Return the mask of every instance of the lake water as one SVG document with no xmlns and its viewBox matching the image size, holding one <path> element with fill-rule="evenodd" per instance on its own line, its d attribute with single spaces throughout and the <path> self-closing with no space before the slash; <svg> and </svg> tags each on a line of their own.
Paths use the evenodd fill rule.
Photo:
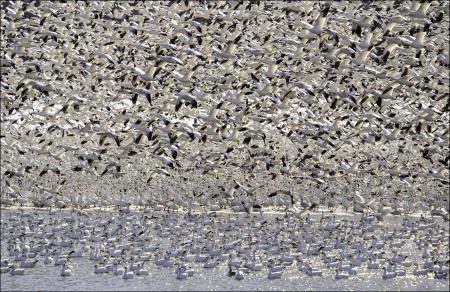
<svg viewBox="0 0 450 292">
<path fill-rule="evenodd" d="M 285 268 L 281 279 L 267 279 L 268 268 L 264 268 L 262 271 L 245 274 L 244 280 L 238 281 L 227 276 L 228 268 L 226 263 L 221 263 L 218 267 L 211 269 L 204 269 L 202 263 L 188 263 L 195 272 L 194 276 L 185 280 L 177 280 L 174 268 L 166 268 L 156 265 L 151 261 L 144 266 L 151 274 L 147 276 L 139 276 L 135 275 L 133 279 L 125 280 L 111 273 L 107 274 L 93 274 L 93 262 L 89 260 L 89 256 L 72 259 L 73 275 L 69 277 L 60 277 L 60 267 L 52 264 L 46 266 L 42 262 L 44 257 L 37 255 L 38 263 L 36 267 L 29 269 L 25 269 L 25 276 L 13 276 L 8 273 L 1 274 L 1 290 L 113 290 L 423 290 L 449 290 L 449 284 L 448 279 L 434 279 L 432 272 L 425 276 L 414 276 L 411 272 L 413 268 L 406 268 L 406 276 L 386 280 L 382 279 L 383 270 L 369 270 L 363 265 L 358 268 L 358 274 L 347 279 L 338 280 L 334 279 L 334 269 L 328 269 L 319 258 L 310 260 L 323 270 L 322 277 L 311 277 L 299 271 L 295 263 Z M 412 261 L 421 261 L 421 251 L 416 248 L 410 240 L 400 251 L 407 254 Z M 395 227 L 400 226 L 402 219 L 398 216 L 388 216 L 385 220 L 386 226 Z M 8 258 L 7 247 L 5 241 L 6 235 L 2 233 L 1 259 Z M 12 214 L 18 214 L 15 210 L 2 209 L 2 225 Z M 105 219 L 116 214 L 109 212 L 102 212 L 94 211 Z M 357 221 L 359 216 L 341 215 L 336 218 L 345 218 Z M 164 246 L 166 239 L 155 236 L 153 243 L 158 242 Z M 48 211 L 38 211 L 39 217 L 48 218 Z M 448 222 L 438 222 L 445 228 L 448 234 Z M 275 217 L 267 216 L 269 223 L 274 224 L 271 220 Z M 313 214 L 313 217 L 319 218 L 320 214 Z M 56 216 L 69 215 L 67 212 Z M 237 216 L 248 217 L 245 213 Z"/>
</svg>

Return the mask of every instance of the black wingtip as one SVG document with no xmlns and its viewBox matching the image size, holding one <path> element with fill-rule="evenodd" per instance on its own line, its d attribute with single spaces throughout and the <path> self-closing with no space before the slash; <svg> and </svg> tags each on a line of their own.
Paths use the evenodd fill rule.
<svg viewBox="0 0 450 292">
<path fill-rule="evenodd" d="M 328 3 L 322 11 L 321 10 L 321 15 L 322 17 L 326 17 L 330 9 L 330 5 Z"/>
<path fill-rule="evenodd" d="M 390 52 L 388 51 L 383 55 L 383 59 L 382 57 L 384 63 L 386 63 L 388 59 Z"/>
<path fill-rule="evenodd" d="M 235 43 L 233 44 L 238 44 L 242 36 L 243 35 L 239 35 L 239 36 L 235 38 L 233 42 Z"/>
<path fill-rule="evenodd" d="M 252 73 L 250 73 L 252 80 L 259 83 L 259 79 Z"/>
<path fill-rule="evenodd" d="M 429 32 L 431 25 L 431 23 L 430 22 L 426 22 L 424 26 L 424 30 L 422 31 L 426 32 Z"/>
</svg>

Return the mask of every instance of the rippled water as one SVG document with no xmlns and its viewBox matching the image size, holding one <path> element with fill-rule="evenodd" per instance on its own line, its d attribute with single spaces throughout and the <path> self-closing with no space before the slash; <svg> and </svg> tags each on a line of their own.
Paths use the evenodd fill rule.
<svg viewBox="0 0 450 292">
<path fill-rule="evenodd" d="M 201 263 L 191 263 L 190 265 L 196 273 L 193 277 L 186 280 L 176 280 L 174 268 L 164 268 L 156 265 L 152 262 L 146 263 L 145 267 L 151 274 L 147 276 L 136 276 L 132 279 L 126 280 L 112 274 L 93 274 L 93 263 L 87 258 L 73 258 L 73 277 L 60 277 L 60 267 L 52 265 L 44 266 L 42 262 L 42 257 L 37 256 L 40 260 L 35 268 L 27 269 L 24 276 L 13 276 L 8 273 L 1 275 L 1 290 L 138 290 L 443 290 L 449 290 L 449 283 L 447 279 L 438 280 L 433 278 L 433 273 L 426 276 L 412 276 L 412 268 L 406 268 L 408 274 L 404 277 L 384 280 L 381 277 L 383 270 L 368 270 L 363 266 L 358 268 L 358 275 L 352 276 L 348 279 L 338 280 L 334 279 L 334 273 L 332 269 L 327 269 L 323 263 L 317 258 L 317 266 L 323 268 L 324 273 L 322 277 L 310 277 L 303 272 L 299 272 L 295 264 L 286 268 L 281 279 L 271 280 L 267 278 L 267 269 L 257 272 L 246 273 L 243 281 L 237 281 L 227 276 L 228 267 L 224 263 L 213 269 L 204 269 Z M 420 251 L 413 247 L 413 243 L 408 242 L 402 250 L 413 261 L 420 258 Z M 391 216 L 386 218 L 386 224 L 392 227 L 398 225 L 401 221 L 400 217 Z M 2 219 L 9 215 L 10 210 L 2 210 Z M 2 256 L 6 254 L 6 244 L 2 241 Z M 153 243 L 163 240 L 155 236 Z M 46 211 L 42 211 L 41 217 L 48 216 Z M 439 224 L 448 224 L 446 221 Z M 106 212 L 105 217 L 110 215 Z M 350 219 L 353 217 L 345 216 Z"/>
<path fill-rule="evenodd" d="M 351 279 L 335 280 L 333 273 L 327 273 L 321 277 L 310 277 L 297 271 L 295 266 L 289 267 L 283 274 L 281 279 L 270 280 L 266 278 L 267 271 L 256 272 L 246 275 L 245 279 L 241 281 L 233 280 L 226 276 L 227 268 L 223 265 L 211 270 L 204 269 L 198 265 L 196 269 L 199 273 L 187 280 L 176 280 L 173 269 L 158 268 L 151 263 L 146 267 L 151 270 L 150 276 L 137 276 L 129 281 L 110 274 L 100 274 L 94 275 L 92 271 L 92 265 L 81 259 L 74 260 L 73 277 L 59 277 L 59 268 L 38 266 L 26 275 L 22 276 L 12 276 L 8 274 L 1 274 L 1 291 L 8 290 L 135 290 L 335 290 L 416 290 L 420 291 L 439 290 L 449 290 L 448 280 L 438 280 L 431 278 L 406 277 L 402 278 L 381 280 L 382 271 L 362 273 Z"/>
</svg>

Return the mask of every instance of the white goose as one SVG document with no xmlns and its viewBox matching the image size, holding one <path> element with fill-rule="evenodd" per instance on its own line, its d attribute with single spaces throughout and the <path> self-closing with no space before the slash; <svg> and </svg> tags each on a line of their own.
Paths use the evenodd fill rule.
<svg viewBox="0 0 450 292">
<path fill-rule="evenodd" d="M 116 262 L 114 265 L 114 275 L 123 275 L 125 270 L 124 268 L 118 268 L 118 264 Z"/>
<path fill-rule="evenodd" d="M 418 269 L 418 265 L 416 262 L 414 265 L 415 267 L 413 271 L 413 275 L 427 275 L 429 271 L 427 270 L 429 269 Z"/>
<path fill-rule="evenodd" d="M 14 264 L 9 267 L 11 268 L 10 273 L 12 275 L 23 275 L 24 273 L 24 269 L 22 269 L 16 268 L 16 264 L 15 266 Z"/>
<path fill-rule="evenodd" d="M 270 263 L 268 277 L 270 279 L 274 279 L 281 278 L 283 271 L 282 272 L 283 267 L 281 266 L 274 266 L 274 264 L 273 260 L 270 260 Z"/>
<path fill-rule="evenodd" d="M 66 266 L 66 264 L 64 263 L 61 269 L 61 271 L 60 275 L 64 277 L 69 276 L 71 276 L 72 275 L 72 271 L 70 267 L 71 266 Z"/>
<path fill-rule="evenodd" d="M 181 280 L 187 279 L 189 275 L 188 274 L 185 270 L 185 268 L 183 268 L 177 267 L 176 271 L 175 271 L 177 275 L 176 278 L 176 279 Z"/>
<path fill-rule="evenodd" d="M 423 1 L 418 9 L 414 9 L 415 8 L 417 3 L 419 3 L 420 2 L 415 2 L 415 3 L 412 8 L 412 9 L 407 9 L 404 12 L 405 15 L 414 18 L 427 18 L 427 10 L 429 9 L 430 5 L 436 2 L 437 1 Z"/>
<path fill-rule="evenodd" d="M 335 279 L 348 279 L 349 275 L 345 274 L 339 274 L 339 270 L 337 268 L 336 270 Z"/>
<path fill-rule="evenodd" d="M 98 267 L 97 263 L 94 268 L 95 268 L 94 271 L 94 273 L 98 274 L 99 273 L 108 273 L 110 270 L 110 266 L 104 266 Z"/>
<path fill-rule="evenodd" d="M 209 257 L 209 259 L 204 263 L 203 267 L 206 268 L 214 268 L 218 266 L 219 265 L 219 261 L 215 260 L 217 261 L 208 261 L 213 259 L 211 258 L 213 257 Z"/>
<path fill-rule="evenodd" d="M 235 276 L 234 276 L 236 280 L 242 280 L 244 279 L 244 275 L 242 270 L 240 269 L 238 269 L 235 274 Z"/>
<path fill-rule="evenodd" d="M 383 267 L 384 272 L 383 273 L 382 278 L 385 279 L 391 279 L 396 277 L 397 276 L 396 272 L 387 272 L 387 271 L 386 267 Z"/>
<path fill-rule="evenodd" d="M 246 256 L 244 266 L 247 267 L 253 271 L 261 271 L 263 267 L 264 266 L 260 263 L 256 263 L 255 260 L 252 260 L 252 262 L 248 262 L 248 258 Z"/>
<path fill-rule="evenodd" d="M 136 269 L 136 274 L 139 275 L 149 275 L 149 271 L 145 269 L 143 269 L 144 263 L 140 263 L 142 264 L 139 264 L 137 271 Z"/>
<path fill-rule="evenodd" d="M 125 270 L 123 274 L 122 279 L 132 279 L 134 275 L 135 274 L 131 271 L 128 271 L 128 269 L 129 268 L 125 267 Z"/>
<path fill-rule="evenodd" d="M 303 271 L 310 276 L 322 276 L 322 271 L 316 268 L 311 267 L 309 264 L 307 265 L 305 266 L 307 267 L 304 267 Z"/>
<path fill-rule="evenodd" d="M 227 46 L 225 50 L 222 52 L 213 47 L 213 52 L 219 56 L 225 59 L 229 59 L 234 57 L 234 52 L 236 48 L 236 46 L 240 39 L 240 37 L 239 35 L 236 39 L 227 42 Z"/>
<path fill-rule="evenodd" d="M 318 35 L 319 35 L 324 32 L 324 31 L 323 27 L 326 22 L 327 18 L 327 15 L 331 5 L 327 5 L 320 13 L 320 14 L 314 23 L 314 25 L 301 21 L 300 20 L 301 25 L 302 23 L 312 35 L 307 35 L 311 37 Z"/>
<path fill-rule="evenodd" d="M 0 273 L 6 273 L 10 272 L 11 268 L 8 266 L 4 267 L 1 267 L 0 269 Z"/>
<path fill-rule="evenodd" d="M 20 268 L 31 268 L 35 266 L 38 261 L 39 260 L 34 260 L 32 261 L 24 259 L 23 259 L 20 264 Z"/>
<path fill-rule="evenodd" d="M 369 258 L 369 263 L 367 264 L 367 268 L 370 269 L 378 269 L 379 267 L 379 262 L 375 261 L 374 262 L 372 258 Z"/>
</svg>

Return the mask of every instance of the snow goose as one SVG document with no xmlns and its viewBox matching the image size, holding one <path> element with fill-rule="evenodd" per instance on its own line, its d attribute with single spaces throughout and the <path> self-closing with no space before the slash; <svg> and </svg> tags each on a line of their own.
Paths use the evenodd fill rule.
<svg viewBox="0 0 450 292">
<path fill-rule="evenodd" d="M 434 278 L 437 279 L 447 279 L 449 278 L 449 274 L 448 272 L 446 273 L 441 273 L 437 271 L 434 271 Z"/>
<path fill-rule="evenodd" d="M 433 4 L 438 3 L 435 1 L 421 1 L 421 2 L 420 6 L 416 9 L 413 9 L 417 7 L 417 3 L 416 5 L 415 3 L 411 9 L 407 9 L 403 11 L 403 14 L 412 18 L 427 18 L 427 12 L 432 3 Z M 418 3 L 420 2 L 415 2 Z"/>
<path fill-rule="evenodd" d="M 406 45 L 414 48 L 419 50 L 425 47 L 431 47 L 435 48 L 435 46 L 431 43 L 426 43 L 425 44 L 424 39 L 426 35 L 429 31 L 431 24 L 427 23 L 422 30 L 418 32 L 416 37 L 413 39 L 412 37 L 408 36 L 401 38 L 402 42 Z"/>
<path fill-rule="evenodd" d="M 109 266 L 100 266 L 100 267 L 96 264 L 95 263 L 94 269 L 94 273 L 96 274 L 103 273 L 107 273 L 109 272 L 111 267 Z"/>
<path fill-rule="evenodd" d="M 347 274 L 339 274 L 339 270 L 337 268 L 336 270 L 335 279 L 348 279 L 349 275 Z"/>
<path fill-rule="evenodd" d="M 217 49 L 213 47 L 213 51 L 214 53 L 222 58 L 227 59 L 233 58 L 234 56 L 234 52 L 239 41 L 241 37 L 240 35 L 233 40 L 226 43 L 227 45 L 226 49 L 222 52 Z"/>
<path fill-rule="evenodd" d="M 387 272 L 387 271 L 386 267 L 383 267 L 383 271 L 384 269 L 382 276 L 383 279 L 391 279 L 396 277 L 398 275 L 394 272 Z"/>
<path fill-rule="evenodd" d="M 416 263 L 414 263 L 415 269 L 414 267 L 413 274 L 413 275 L 417 276 L 418 275 L 426 275 L 430 272 L 429 271 L 428 269 L 418 269 L 418 264 Z"/>
<path fill-rule="evenodd" d="M 281 278 L 283 271 L 284 267 L 282 266 L 275 266 L 273 259 L 270 259 L 269 262 L 269 269 L 268 278 L 270 279 L 274 279 Z"/>
<path fill-rule="evenodd" d="M 375 261 L 371 258 L 369 258 L 369 263 L 367 264 L 367 268 L 370 269 L 378 269 L 379 267 L 379 262 Z"/>
<path fill-rule="evenodd" d="M 327 15 L 330 9 L 330 5 L 326 5 L 320 12 L 320 14 L 317 18 L 313 25 L 310 24 L 302 21 L 299 22 L 304 25 L 311 34 L 307 35 L 310 37 L 314 37 L 324 32 L 323 26 L 325 25 L 327 19 Z"/>
<path fill-rule="evenodd" d="M 134 275 L 135 274 L 131 271 L 128 271 L 128 267 L 125 267 L 125 270 L 122 276 L 122 279 L 132 279 Z"/>
<path fill-rule="evenodd" d="M 260 263 L 256 263 L 254 256 L 252 262 L 248 262 L 248 258 L 246 256 L 244 266 L 247 267 L 253 271 L 261 271 L 263 267 L 264 266 Z"/>
<path fill-rule="evenodd" d="M 355 33 L 360 37 L 361 37 L 362 29 L 360 28 L 368 28 L 372 26 L 372 24 L 373 18 L 369 16 L 364 16 L 357 20 L 353 19 L 349 19 L 352 23 L 352 34 L 356 34 Z"/>
<path fill-rule="evenodd" d="M 237 270 L 234 276 L 236 280 L 242 280 L 244 279 L 244 275 L 242 270 L 241 269 L 237 269 Z"/>
<path fill-rule="evenodd" d="M 218 266 L 219 265 L 219 261 L 215 260 L 217 261 L 212 261 L 213 257 L 209 257 L 205 263 L 204 263 L 203 267 L 206 268 L 214 268 Z"/>
<path fill-rule="evenodd" d="M 10 265 L 11 271 L 10 269 L 10 274 L 13 275 L 24 275 L 24 271 L 26 270 L 17 268 L 15 264 L 12 265 Z"/>
<path fill-rule="evenodd" d="M 124 274 L 125 269 L 123 268 L 118 268 L 118 264 L 117 261 L 114 265 L 114 275 L 120 275 Z"/>
<path fill-rule="evenodd" d="M 60 276 L 67 277 L 65 276 L 70 276 L 72 275 L 72 271 L 70 267 L 71 266 L 66 266 L 66 264 L 64 263 L 61 269 Z"/>
<path fill-rule="evenodd" d="M 177 265 L 176 271 L 175 271 L 177 275 L 176 278 L 176 279 L 181 280 L 187 279 L 189 276 L 184 266 L 182 267 L 178 267 Z"/>
<path fill-rule="evenodd" d="M 23 259 L 20 263 L 20 268 L 31 268 L 35 266 L 38 261 L 37 259 L 35 260 L 29 260 Z"/>
<path fill-rule="evenodd" d="M 303 271 L 310 276 L 322 276 L 322 274 L 323 272 L 317 268 L 315 268 L 311 267 L 308 263 L 305 268 L 304 267 Z"/>
<path fill-rule="evenodd" d="M 139 264 L 139 266 L 137 270 L 136 269 L 136 274 L 139 275 L 149 275 L 149 271 L 145 269 L 143 269 L 144 263 L 143 261 L 143 263 Z"/>
<path fill-rule="evenodd" d="M 9 266 L 5 266 L 7 267 L 1 267 L 0 269 L 0 273 L 9 273 L 11 269 Z"/>
</svg>

